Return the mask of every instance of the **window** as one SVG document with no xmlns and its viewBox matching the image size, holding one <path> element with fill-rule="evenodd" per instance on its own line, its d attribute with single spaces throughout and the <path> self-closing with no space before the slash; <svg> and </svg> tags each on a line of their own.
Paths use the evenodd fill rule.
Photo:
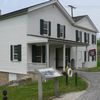
<svg viewBox="0 0 100 100">
<path fill-rule="evenodd" d="M 84 62 L 86 62 L 86 51 L 84 51 Z"/>
<path fill-rule="evenodd" d="M 84 41 L 85 43 L 89 43 L 89 34 L 85 32 L 84 33 Z"/>
<path fill-rule="evenodd" d="M 10 49 L 12 50 L 10 51 L 11 53 L 10 52 L 11 57 L 11 61 L 21 61 L 21 45 L 11 45 Z"/>
<path fill-rule="evenodd" d="M 96 35 L 92 35 L 92 44 L 96 44 Z"/>
<path fill-rule="evenodd" d="M 63 25 L 57 24 L 57 37 L 65 38 L 65 25 Z"/>
<path fill-rule="evenodd" d="M 92 61 L 96 61 L 96 55 L 94 56 L 92 56 Z"/>
<path fill-rule="evenodd" d="M 45 21 L 42 19 L 40 19 L 40 34 L 43 35 L 50 36 L 51 34 L 51 22 L 49 21 Z"/>
<path fill-rule="evenodd" d="M 90 56 L 88 51 L 88 61 L 90 61 Z"/>
<path fill-rule="evenodd" d="M 76 30 L 76 41 L 78 42 L 82 42 L 82 31 L 80 31 Z"/>
<path fill-rule="evenodd" d="M 45 46 L 40 46 L 32 45 L 32 62 L 41 63 L 45 63 Z"/>
</svg>

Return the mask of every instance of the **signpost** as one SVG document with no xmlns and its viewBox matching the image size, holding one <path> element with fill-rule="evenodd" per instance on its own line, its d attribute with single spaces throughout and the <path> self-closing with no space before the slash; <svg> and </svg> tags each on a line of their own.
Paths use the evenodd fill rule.
<svg viewBox="0 0 100 100">
<path fill-rule="evenodd" d="M 42 81 L 48 79 L 52 79 L 53 77 L 54 81 L 54 90 L 55 96 L 58 96 L 58 82 L 57 77 L 63 76 L 62 75 L 62 74 L 56 70 L 52 68 L 46 68 L 42 69 L 37 69 L 38 75 L 39 75 L 38 82 L 38 100 L 42 100 Z"/>
</svg>

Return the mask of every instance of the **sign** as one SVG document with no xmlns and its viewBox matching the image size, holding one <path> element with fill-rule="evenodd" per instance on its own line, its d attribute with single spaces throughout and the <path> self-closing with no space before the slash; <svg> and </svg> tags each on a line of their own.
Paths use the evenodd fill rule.
<svg viewBox="0 0 100 100">
<path fill-rule="evenodd" d="M 62 74 L 56 70 L 52 68 L 46 68 L 42 69 L 38 69 L 38 72 L 43 76 L 46 78 L 52 78 L 62 76 Z"/>
<path fill-rule="evenodd" d="M 58 87 L 59 87 L 57 78 L 55 77 L 59 77 L 63 75 L 62 74 L 56 70 L 52 68 L 46 68 L 42 69 L 39 69 L 35 70 L 37 71 L 39 75 L 38 80 L 38 100 L 42 100 L 42 82 L 43 78 L 46 79 L 54 78 L 54 90 L 55 96 L 58 96 Z"/>
<path fill-rule="evenodd" d="M 89 49 L 89 55 L 91 56 L 95 56 L 96 54 L 96 50 L 95 49 L 91 49 L 90 51 Z"/>
</svg>

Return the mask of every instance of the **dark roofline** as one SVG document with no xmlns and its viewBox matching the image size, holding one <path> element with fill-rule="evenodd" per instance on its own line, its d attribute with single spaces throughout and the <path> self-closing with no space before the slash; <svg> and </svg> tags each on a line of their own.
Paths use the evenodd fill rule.
<svg viewBox="0 0 100 100">
<path fill-rule="evenodd" d="M 26 14 L 28 10 L 28 8 L 26 8 L 12 12 L 2 15 L 0 15 L 0 20 L 9 19 L 7 18 L 17 17 L 15 16 Z"/>
<path fill-rule="evenodd" d="M 88 15 L 80 15 L 82 16 L 78 16 L 72 17 L 75 22 L 76 22 L 82 19 Z"/>
<path fill-rule="evenodd" d="M 34 7 L 39 5 L 44 4 L 48 2 L 49 2 L 51 1 L 48 1 L 34 5 L 24 8 L 20 9 L 19 10 L 8 13 L 4 14 L 5 15 L 0 15 L 0 20 L 3 20 L 14 17 L 25 14 L 27 13 L 29 8 Z"/>
</svg>

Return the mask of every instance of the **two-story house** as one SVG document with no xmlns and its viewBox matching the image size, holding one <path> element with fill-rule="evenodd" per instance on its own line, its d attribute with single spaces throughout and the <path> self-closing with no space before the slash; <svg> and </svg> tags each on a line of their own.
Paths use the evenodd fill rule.
<svg viewBox="0 0 100 100">
<path fill-rule="evenodd" d="M 0 75 L 0 79 L 5 82 L 6 81 L 15 80 L 24 75 L 25 74 L 32 72 L 34 73 L 35 69 L 42 68 L 47 68 L 52 67 L 57 69 L 61 69 L 65 70 L 65 66 L 73 59 L 76 68 L 83 67 L 95 67 L 97 62 L 96 55 L 97 46 L 96 43 L 96 34 L 98 31 L 97 29 L 91 20 L 88 15 L 73 17 L 73 19 L 59 2 L 58 0 L 52 0 L 26 8 L 16 11 L 2 15 L 0 15 L 0 48 L 0 71 L 1 71 Z"/>
</svg>

